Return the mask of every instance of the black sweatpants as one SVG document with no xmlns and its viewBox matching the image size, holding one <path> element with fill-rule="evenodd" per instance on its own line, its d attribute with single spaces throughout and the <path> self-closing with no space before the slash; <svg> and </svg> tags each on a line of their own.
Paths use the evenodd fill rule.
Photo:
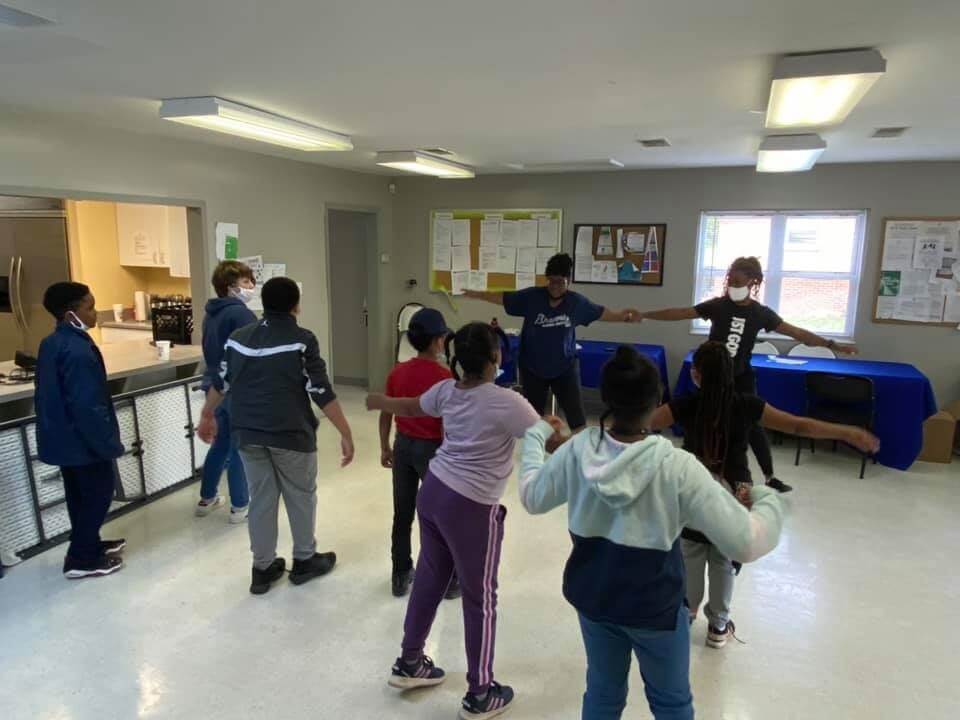
<svg viewBox="0 0 960 720">
<path fill-rule="evenodd" d="M 549 391 L 553 392 L 570 428 L 575 431 L 586 425 L 585 413 L 581 394 L 579 361 L 575 361 L 568 370 L 558 377 L 550 379 L 541 378 L 526 368 L 520 368 L 521 383 L 523 394 L 538 414 L 544 415 Z"/>
<path fill-rule="evenodd" d="M 440 441 L 413 438 L 397 432 L 394 444 L 393 475 L 393 487 L 394 509 L 391 553 L 394 572 L 402 572 L 413 568 L 411 544 L 411 535 L 420 483 L 426 475 L 429 463 L 440 446 Z"/>
<path fill-rule="evenodd" d="M 772 477 L 774 472 L 771 448 L 769 439 L 763 427 L 759 424 L 755 424 L 750 430 L 749 439 L 750 446 L 756 458 L 765 477 Z M 741 393 L 757 395 L 756 377 L 751 369 L 735 377 L 735 390 Z"/>
<path fill-rule="evenodd" d="M 107 515 L 115 490 L 115 463 L 111 460 L 83 466 L 61 467 L 66 503 L 71 526 L 70 542 L 67 553 L 80 567 L 93 566 L 102 556 L 100 529 Z"/>
</svg>

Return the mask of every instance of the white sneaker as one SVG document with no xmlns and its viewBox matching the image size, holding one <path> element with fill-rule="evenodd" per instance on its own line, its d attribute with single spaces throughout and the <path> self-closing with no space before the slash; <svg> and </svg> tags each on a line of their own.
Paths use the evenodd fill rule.
<svg viewBox="0 0 960 720">
<path fill-rule="evenodd" d="M 223 496 L 216 496 L 216 497 L 206 502 L 202 500 L 197 503 L 195 510 L 195 515 L 198 517 L 204 517 L 210 514 L 225 502 Z"/>
<path fill-rule="evenodd" d="M 247 520 L 249 507 L 246 506 L 242 508 L 231 507 L 229 519 L 229 524 L 242 524 Z"/>
</svg>

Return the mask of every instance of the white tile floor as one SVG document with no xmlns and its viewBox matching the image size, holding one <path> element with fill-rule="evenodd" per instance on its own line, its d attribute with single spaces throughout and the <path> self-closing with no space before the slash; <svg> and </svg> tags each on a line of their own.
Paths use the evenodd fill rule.
<svg viewBox="0 0 960 720">
<path fill-rule="evenodd" d="M 389 596 L 390 479 L 378 463 L 375 416 L 361 411 L 362 393 L 348 390 L 343 394 L 359 447 L 358 461 L 346 471 L 335 468 L 336 441 L 329 427 L 323 427 L 318 533 L 321 549 L 335 548 L 341 561 L 332 575 L 298 588 L 281 581 L 266 597 L 249 596 L 249 557 L 245 527 L 230 527 L 223 512 L 202 520 L 192 517 L 195 488 L 184 490 L 109 524 L 106 535 L 127 537 L 127 569 L 107 579 L 69 583 L 61 577 L 62 546 L 25 562 L 0 581 L 0 716 L 6 720 L 301 718 L 395 718 L 453 720 L 463 691 L 465 665 L 459 604 L 447 602 L 440 613 L 428 650 L 451 675 L 445 686 L 401 697 L 385 686 L 389 668 L 397 653 L 405 602 Z M 949 466 L 920 464 L 908 474 L 873 466 L 861 482 L 853 457 L 820 452 L 794 469 L 791 447 L 775 450 L 781 478 L 796 485 L 792 521 L 778 551 L 743 571 L 735 597 L 734 614 L 744 645 L 733 644 L 721 651 L 704 648 L 705 624 L 694 626 L 691 672 L 698 718 L 740 720 L 956 718 L 960 712 L 960 690 L 956 682 L 960 585 L 956 553 L 960 545 L 960 462 Z M 577 718 L 583 686 L 584 659 L 574 613 L 560 595 L 560 579 L 569 544 L 563 511 L 535 519 L 523 513 L 512 484 L 504 501 L 509 507 L 503 565 L 496 669 L 498 678 L 518 690 L 514 719 Z M 648 718 L 639 675 L 635 671 L 626 718 Z M 289 532 L 281 528 L 281 551 L 289 555 Z"/>
</svg>

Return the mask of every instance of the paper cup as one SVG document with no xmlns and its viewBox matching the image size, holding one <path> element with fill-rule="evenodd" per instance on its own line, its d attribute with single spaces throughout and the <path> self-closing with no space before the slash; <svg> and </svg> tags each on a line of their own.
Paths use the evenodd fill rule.
<svg viewBox="0 0 960 720">
<path fill-rule="evenodd" d="M 115 322 L 122 322 L 123 318 L 123 314 L 124 306 L 121 304 L 114 304 L 112 307 Z"/>
<path fill-rule="evenodd" d="M 163 362 L 168 362 L 170 359 L 171 341 L 167 340 L 158 340 L 156 343 L 158 359 Z"/>
</svg>

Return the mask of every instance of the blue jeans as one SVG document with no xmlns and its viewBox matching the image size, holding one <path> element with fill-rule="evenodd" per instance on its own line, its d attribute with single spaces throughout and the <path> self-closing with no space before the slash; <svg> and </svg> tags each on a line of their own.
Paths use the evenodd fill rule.
<svg viewBox="0 0 960 720">
<path fill-rule="evenodd" d="M 598 623 L 580 615 L 580 621 L 587 657 L 587 688 L 583 701 L 582 720 L 618 720 L 627 704 L 628 680 L 632 651 L 636 655 L 650 709 L 656 720 L 690 720 L 694 717 L 693 702 L 689 684 L 689 662 L 690 646 L 688 612 L 686 607 L 681 606 L 674 631 L 643 630 L 607 623 Z"/>
<path fill-rule="evenodd" d="M 203 467 L 201 487 L 201 499 L 208 500 L 216 497 L 221 475 L 226 468 L 231 504 L 234 508 L 245 508 L 249 503 L 249 492 L 243 464 L 236 447 L 231 444 L 230 421 L 228 411 L 221 406 L 216 412 L 218 432 L 208 452 Z"/>
</svg>

